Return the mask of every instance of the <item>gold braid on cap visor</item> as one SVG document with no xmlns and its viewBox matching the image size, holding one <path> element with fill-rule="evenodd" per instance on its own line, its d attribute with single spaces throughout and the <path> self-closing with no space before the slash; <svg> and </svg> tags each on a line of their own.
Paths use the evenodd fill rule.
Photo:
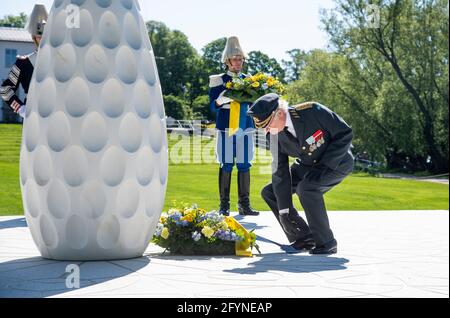
<svg viewBox="0 0 450 318">
<path fill-rule="evenodd" d="M 276 112 L 276 109 L 270 116 L 263 120 L 260 120 L 256 118 L 254 118 L 255 126 L 257 129 L 261 129 L 266 128 L 274 117 Z"/>
</svg>

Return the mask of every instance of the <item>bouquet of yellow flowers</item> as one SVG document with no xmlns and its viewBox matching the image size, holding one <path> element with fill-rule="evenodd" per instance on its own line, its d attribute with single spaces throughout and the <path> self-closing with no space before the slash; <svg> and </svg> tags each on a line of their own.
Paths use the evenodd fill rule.
<svg viewBox="0 0 450 318">
<path fill-rule="evenodd" d="M 224 96 L 234 100 L 241 103 L 247 102 L 252 103 L 261 97 L 267 94 L 271 93 L 275 93 L 279 95 L 283 94 L 285 90 L 283 84 L 278 80 L 273 77 L 267 75 L 262 73 L 257 73 L 256 75 L 243 78 L 235 77 L 230 81 L 226 83 L 227 90 L 224 95 Z"/>
<path fill-rule="evenodd" d="M 210 213 L 195 206 L 188 208 L 173 208 L 162 214 L 155 234 L 151 242 L 164 248 L 173 254 L 190 255 L 225 255 L 252 256 L 251 249 L 256 248 L 259 253 L 259 248 L 256 242 L 256 236 L 253 232 L 249 232 L 232 217 L 226 217 L 214 211 Z"/>
</svg>

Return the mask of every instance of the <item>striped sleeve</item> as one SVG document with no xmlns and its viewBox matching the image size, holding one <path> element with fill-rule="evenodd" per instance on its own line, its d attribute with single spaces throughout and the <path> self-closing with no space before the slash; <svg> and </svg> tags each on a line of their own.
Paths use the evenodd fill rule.
<svg viewBox="0 0 450 318">
<path fill-rule="evenodd" d="M 0 94 L 2 98 L 5 102 L 7 104 L 12 108 L 15 113 L 18 113 L 20 107 L 24 104 L 19 98 L 16 93 L 20 85 L 21 73 L 20 65 L 19 64 L 20 60 L 18 60 L 12 67 L 9 74 L 7 79 L 4 81 L 0 87 Z"/>
</svg>

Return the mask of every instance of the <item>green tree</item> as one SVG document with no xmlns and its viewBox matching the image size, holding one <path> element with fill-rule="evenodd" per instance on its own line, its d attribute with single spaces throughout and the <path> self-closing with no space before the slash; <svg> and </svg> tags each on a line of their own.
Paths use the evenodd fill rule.
<svg viewBox="0 0 450 318">
<path fill-rule="evenodd" d="M 202 96 L 199 96 L 193 101 L 192 105 L 193 117 L 194 119 L 198 119 L 215 120 L 215 117 L 210 110 L 209 103 L 209 96 L 207 95 L 200 95 Z"/>
<path fill-rule="evenodd" d="M 285 73 L 285 78 L 286 82 L 290 82 L 295 81 L 300 79 L 300 75 L 302 71 L 306 65 L 306 61 L 307 53 L 303 50 L 298 49 L 294 49 L 287 52 L 289 59 L 287 60 L 283 60 L 282 63 Z"/>
<path fill-rule="evenodd" d="M 205 82 L 199 76 L 198 72 L 201 67 L 201 60 L 196 51 L 189 42 L 187 36 L 178 30 L 170 30 L 164 23 L 155 21 L 148 21 L 147 25 L 149 36 L 153 46 L 162 86 L 164 94 L 176 96 L 188 100 L 189 104 L 203 89 Z"/>
<path fill-rule="evenodd" d="M 24 28 L 25 27 L 27 19 L 27 15 L 26 14 L 22 12 L 17 16 L 12 15 L 8 15 L 1 19 L 0 20 L 0 25 L 1 27 L 5 27 Z"/>
<path fill-rule="evenodd" d="M 248 55 L 244 69 L 244 73 L 255 74 L 261 72 L 265 73 L 279 79 L 279 80 L 284 81 L 285 73 L 283 69 L 280 65 L 275 58 L 271 58 L 267 55 L 259 51 L 251 51 Z"/>
<path fill-rule="evenodd" d="M 417 122 L 417 113 L 404 111 L 412 106 L 412 102 L 401 89 L 391 76 L 384 75 L 374 80 L 374 85 L 360 77 L 361 69 L 357 68 L 344 56 L 338 53 L 313 50 L 306 55 L 306 63 L 299 80 L 289 85 L 287 89 L 287 96 L 291 104 L 314 100 L 329 107 L 343 117 L 352 127 L 354 131 L 354 153 L 370 153 L 369 159 L 388 163 L 389 168 L 407 168 L 411 170 L 425 169 L 426 165 L 426 148 L 422 140 L 422 136 L 420 127 L 411 123 Z M 387 72 L 380 69 L 380 75 Z"/>
<path fill-rule="evenodd" d="M 191 109 L 187 106 L 187 104 L 185 100 L 177 96 L 171 95 L 164 95 L 164 101 L 165 109 L 167 116 L 171 117 L 178 120 L 182 120 L 191 119 L 192 115 Z"/>
<path fill-rule="evenodd" d="M 384 144 L 377 141 L 383 138 L 386 128 L 381 124 L 376 110 L 366 106 L 373 104 L 373 96 L 361 94 L 364 90 L 355 87 L 353 78 L 348 64 L 345 58 L 338 54 L 326 52 L 321 50 L 314 50 L 306 54 L 305 59 L 305 66 L 302 70 L 300 76 L 300 80 L 294 82 L 287 86 L 286 96 L 291 104 L 295 104 L 307 101 L 317 101 L 327 106 L 338 113 L 351 125 L 354 130 L 355 134 L 354 144 L 355 148 L 355 153 L 362 152 L 370 152 L 372 160 L 380 161 L 384 160 L 385 150 Z M 353 95 L 350 100 L 349 95 L 350 90 Z M 361 100 L 366 97 L 366 102 Z"/>
<path fill-rule="evenodd" d="M 224 37 L 213 41 L 207 44 L 202 50 L 202 54 L 203 66 L 205 73 L 210 75 L 215 74 L 219 74 L 224 72 L 225 68 L 221 61 L 223 52 L 225 48 L 226 44 L 227 38 Z"/>
<path fill-rule="evenodd" d="M 348 71 L 354 76 L 353 87 L 346 87 L 342 82 L 337 82 L 342 93 L 352 105 L 358 105 L 363 109 L 372 108 L 378 111 L 380 125 L 384 127 L 384 133 L 391 137 L 390 141 L 397 139 L 393 146 L 386 149 L 386 157 L 392 167 L 401 161 L 426 167 L 431 157 L 431 169 L 436 172 L 448 172 L 448 7 L 447 0 L 424 0 L 419 2 L 411 0 L 380 0 L 371 2 L 378 6 L 380 15 L 379 23 L 368 23 L 372 17 L 377 15 L 377 11 L 368 6 L 367 0 L 336 0 L 336 8 L 323 12 L 323 20 L 326 30 L 330 36 L 332 48 L 348 61 Z M 408 117 L 409 125 L 392 125 L 393 116 L 397 121 Z M 386 138 L 378 141 L 386 143 Z M 416 137 L 415 129 L 420 131 Z M 406 141 L 402 143 L 399 136 Z M 364 91 L 355 91 L 364 88 Z"/>
</svg>

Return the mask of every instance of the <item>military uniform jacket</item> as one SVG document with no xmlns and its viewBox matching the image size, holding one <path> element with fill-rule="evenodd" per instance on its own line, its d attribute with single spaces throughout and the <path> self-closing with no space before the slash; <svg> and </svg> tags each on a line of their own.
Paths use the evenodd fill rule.
<svg viewBox="0 0 450 318">
<path fill-rule="evenodd" d="M 221 93 L 226 90 L 226 83 L 232 80 L 233 73 L 229 72 L 222 74 L 218 75 L 214 75 L 210 77 L 210 88 L 209 92 L 210 104 L 210 108 L 213 113 L 217 113 L 216 124 L 216 128 L 219 130 L 224 131 L 229 128 L 230 112 L 230 105 L 226 104 L 219 107 L 217 106 L 216 101 Z M 240 124 L 243 129 L 254 128 L 254 124 L 253 119 L 249 116 L 245 116 L 245 123 Z M 240 107 L 244 107 L 246 111 L 250 105 L 249 103 L 242 103 Z M 243 79 L 246 76 L 242 74 L 240 75 Z"/>
<path fill-rule="evenodd" d="M 289 161 L 289 157 L 297 158 L 297 163 L 307 171 L 316 170 L 320 169 L 322 171 L 328 168 L 336 172 L 346 174 L 350 173 L 353 169 L 354 158 L 352 154 L 351 149 L 353 134 L 352 130 L 349 126 L 343 119 L 326 107 L 317 103 L 307 103 L 290 108 L 289 111 L 297 137 L 295 137 L 285 129 L 284 131 L 278 134 L 278 147 L 274 147 L 272 136 L 271 152 L 274 158 L 273 167 L 272 183 L 279 206 L 280 210 L 286 209 L 292 207 L 291 177 Z"/>
<path fill-rule="evenodd" d="M 4 81 L 0 87 L 0 94 L 5 103 L 11 107 L 15 113 L 18 113 L 20 107 L 26 104 L 26 100 L 22 101 L 16 94 L 20 84 L 23 88 L 26 95 L 28 92 L 34 70 L 34 63 L 36 58 L 37 52 L 31 54 L 26 56 L 19 56 L 15 63 L 12 67 L 7 79 Z"/>
</svg>

